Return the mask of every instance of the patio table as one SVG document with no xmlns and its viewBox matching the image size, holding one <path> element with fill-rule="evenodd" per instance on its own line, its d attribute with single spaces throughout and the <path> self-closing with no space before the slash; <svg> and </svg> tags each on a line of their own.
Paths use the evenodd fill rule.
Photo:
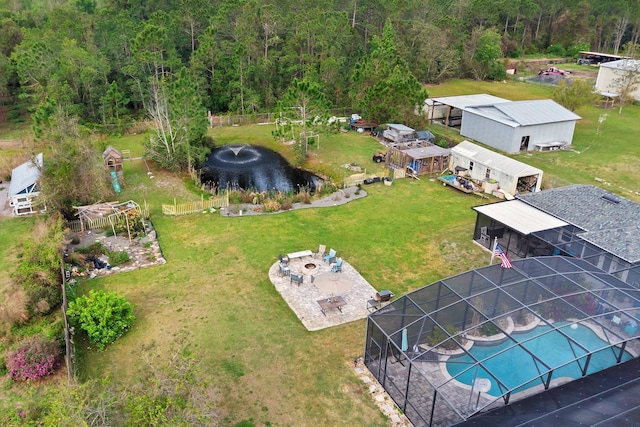
<svg viewBox="0 0 640 427">
<path fill-rule="evenodd" d="M 346 302 L 342 296 L 333 296 L 335 297 L 325 298 L 317 301 L 321 308 L 321 312 L 326 316 L 326 311 L 332 309 L 337 309 L 342 312 L 341 306 L 346 305 Z"/>
</svg>

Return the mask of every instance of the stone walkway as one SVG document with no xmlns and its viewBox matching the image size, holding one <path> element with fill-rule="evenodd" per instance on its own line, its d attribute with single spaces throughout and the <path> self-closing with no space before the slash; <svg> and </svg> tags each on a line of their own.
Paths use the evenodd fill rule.
<svg viewBox="0 0 640 427">
<path fill-rule="evenodd" d="M 291 260 L 289 266 L 291 272 L 303 275 L 303 283 L 299 285 L 292 282 L 290 276 L 280 276 L 279 262 L 274 263 L 269 270 L 269 278 L 283 298 L 309 331 L 314 331 L 364 318 L 368 315 L 367 302 L 377 292 L 350 264 L 343 260 L 342 271 L 337 273 L 330 273 L 331 266 L 317 255 L 313 255 Z M 326 317 L 322 312 L 317 301 L 323 299 L 329 298 L 335 296 L 342 296 L 346 302 L 341 311 L 335 309 L 326 311 Z"/>
</svg>

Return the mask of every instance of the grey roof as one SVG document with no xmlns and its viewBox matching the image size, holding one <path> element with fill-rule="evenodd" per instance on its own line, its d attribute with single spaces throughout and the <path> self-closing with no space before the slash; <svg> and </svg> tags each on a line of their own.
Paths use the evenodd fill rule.
<svg viewBox="0 0 640 427">
<path fill-rule="evenodd" d="M 464 110 L 466 108 L 472 106 L 491 105 L 499 103 L 509 103 L 512 101 L 487 94 L 476 94 L 472 95 L 468 95 L 445 97 L 430 98 L 424 102 L 430 104 L 438 102 L 445 105 Z"/>
<path fill-rule="evenodd" d="M 640 60 L 630 59 L 621 59 L 623 60 L 612 61 L 600 64 L 602 65 L 599 66 L 603 67 L 615 69 L 622 70 L 640 71 Z"/>
<path fill-rule="evenodd" d="M 447 149 L 434 145 L 431 146 L 403 150 L 403 154 L 404 153 L 414 159 L 421 159 L 439 156 L 449 156 L 451 151 L 450 149 Z"/>
<path fill-rule="evenodd" d="M 499 171 L 505 173 L 510 176 L 520 177 L 525 176 L 538 175 L 542 177 L 543 171 L 539 169 L 485 148 L 465 140 L 455 146 L 451 150 L 452 154 L 458 154 L 473 160 L 473 161 L 488 167 L 494 171 Z"/>
<path fill-rule="evenodd" d="M 393 129 L 400 132 L 414 132 L 414 129 L 411 128 L 405 125 L 401 124 L 387 123 L 389 124 L 386 124 L 388 128 Z"/>
<path fill-rule="evenodd" d="M 43 164 L 43 154 L 39 153 L 35 158 L 36 166 L 32 160 L 28 161 L 20 165 L 12 170 L 9 192 L 9 197 L 11 197 L 18 194 L 29 187 L 35 184 L 40 175 L 39 168 L 42 168 Z"/>
<path fill-rule="evenodd" d="M 631 263 L 640 262 L 640 227 L 637 222 L 640 217 L 640 204 L 595 186 L 587 185 L 572 185 L 534 193 L 528 193 L 516 196 L 518 199 L 556 217 L 585 230 L 579 237 Z"/>
<path fill-rule="evenodd" d="M 507 103 L 502 103 L 489 106 L 469 107 L 466 111 L 506 124 L 513 127 L 534 125 L 579 120 L 581 117 L 563 107 L 552 100 L 529 100 L 525 101 L 518 101 Z"/>
</svg>

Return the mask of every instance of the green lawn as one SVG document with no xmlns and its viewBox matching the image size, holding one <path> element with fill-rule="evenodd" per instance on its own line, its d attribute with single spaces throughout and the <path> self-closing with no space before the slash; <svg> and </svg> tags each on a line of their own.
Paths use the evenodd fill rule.
<svg viewBox="0 0 640 427">
<path fill-rule="evenodd" d="M 135 305 L 136 323 L 133 329 L 104 351 L 80 347 L 78 369 L 81 378 L 110 375 L 115 381 L 130 382 L 139 374 L 144 352 L 167 353 L 171 343 L 186 334 L 190 351 L 197 357 L 216 396 L 211 406 L 218 407 L 222 425 L 234 425 L 245 420 L 255 425 L 335 425 L 380 426 L 388 424 L 351 368 L 353 358 L 363 354 L 365 320 L 315 332 L 307 332 L 270 283 L 266 272 L 280 253 L 317 248 L 319 243 L 335 248 L 377 289 L 391 289 L 397 296 L 435 281 L 487 263 L 489 256 L 470 241 L 476 214 L 469 208 L 487 202 L 475 196 L 466 195 L 429 180 L 397 180 L 389 187 L 378 184 L 364 187 L 369 196 L 340 207 L 309 209 L 264 216 L 222 217 L 216 214 L 199 214 L 178 218 L 161 216 L 160 204 L 200 198 L 188 179 L 150 167 L 154 178 L 150 178 L 143 160 L 125 162 L 125 185 L 120 200 L 147 201 L 168 264 L 85 282 L 80 290 L 105 289 L 123 294 Z M 640 153 L 633 135 L 640 117 L 640 107 L 626 107 L 621 117 L 612 109 L 596 133 L 600 109 L 590 107 L 578 112 L 583 118 L 577 126 L 573 151 L 522 154 L 515 157 L 545 170 L 545 183 L 576 182 L 596 183 L 595 176 L 613 183 L 609 188 L 629 196 L 622 187 L 633 188 L 633 177 L 637 178 Z M 347 173 L 342 164 L 357 163 L 373 173 L 382 170 L 370 158 L 382 146 L 368 136 L 351 132 L 320 137 L 320 150 L 313 146 L 306 167 L 339 180 Z M 550 88 L 528 84 L 486 83 L 457 80 L 429 88 L 429 96 L 448 96 L 469 93 L 487 93 L 511 99 L 549 98 Z M 271 138 L 272 125 L 215 128 L 210 131 L 217 144 L 255 143 L 271 147 L 293 160 L 293 149 Z M 0 268 L 10 269 L 11 261 L 4 258 L 16 244 L 12 243 L 30 227 L 30 220 L 12 219 L 0 222 Z M 140 146 L 145 134 L 107 140 L 118 149 L 130 149 L 134 157 L 142 154 Z"/>
</svg>

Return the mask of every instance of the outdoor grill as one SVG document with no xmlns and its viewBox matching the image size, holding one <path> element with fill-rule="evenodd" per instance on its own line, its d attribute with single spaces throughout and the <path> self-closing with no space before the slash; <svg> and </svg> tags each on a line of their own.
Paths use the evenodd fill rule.
<svg viewBox="0 0 640 427">
<path fill-rule="evenodd" d="M 375 296 L 375 300 L 382 302 L 388 302 L 392 297 L 393 299 L 394 294 L 390 293 L 392 292 L 388 290 L 384 290 L 377 292 Z"/>
</svg>

